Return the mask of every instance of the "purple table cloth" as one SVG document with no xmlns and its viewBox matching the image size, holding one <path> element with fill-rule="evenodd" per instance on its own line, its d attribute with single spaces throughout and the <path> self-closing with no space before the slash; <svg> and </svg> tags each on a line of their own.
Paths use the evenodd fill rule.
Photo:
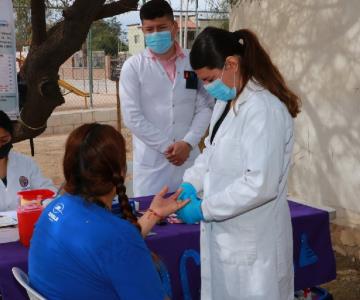
<svg viewBox="0 0 360 300">
<path fill-rule="evenodd" d="M 336 276 L 335 261 L 331 245 L 329 226 L 329 216 L 327 212 L 297 203 L 289 201 L 292 219 L 294 243 L 294 254 L 295 286 L 296 290 L 315 286 L 333 280 Z M 157 234 L 146 238 L 146 242 L 150 249 L 160 257 L 166 268 L 170 282 L 173 299 L 184 299 L 184 295 L 180 273 L 181 258 L 185 255 L 187 250 L 194 250 L 192 254 L 199 252 L 199 225 L 170 224 L 162 226 L 156 226 L 154 230 Z M 17 243 L 0 244 L 0 292 L 5 300 L 18 300 L 27 299 L 25 291 L 12 276 L 11 269 L 15 265 L 27 272 L 27 263 L 28 249 Z M 189 259 L 186 264 L 186 271 L 189 287 L 188 291 L 193 299 L 200 299 L 200 268 L 196 265 L 195 260 Z M 152 197 L 138 198 L 141 210 L 147 208 Z"/>
<path fill-rule="evenodd" d="M 295 290 L 303 289 L 309 287 L 313 287 L 330 281 L 336 279 L 336 267 L 334 253 L 332 247 L 330 235 L 329 214 L 325 211 L 291 201 L 288 201 L 291 213 L 293 232 L 294 261 L 295 277 Z"/>
</svg>

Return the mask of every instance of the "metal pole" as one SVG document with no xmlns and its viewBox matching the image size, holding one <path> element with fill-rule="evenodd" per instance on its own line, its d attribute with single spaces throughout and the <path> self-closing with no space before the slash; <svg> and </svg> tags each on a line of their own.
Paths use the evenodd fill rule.
<svg viewBox="0 0 360 300">
<path fill-rule="evenodd" d="M 196 13 L 195 11 L 196 19 L 196 37 L 199 33 L 199 24 L 198 9 L 198 0 L 196 0 L 196 7 L 195 9 Z"/>
<path fill-rule="evenodd" d="M 189 0 L 186 0 L 186 4 L 185 21 L 184 38 L 184 48 L 187 49 L 188 47 L 188 18 L 189 4 Z"/>
<path fill-rule="evenodd" d="M 181 47 L 184 47 L 183 40 L 183 22 L 182 18 L 183 18 L 182 12 L 183 8 L 183 0 L 180 0 L 180 12 L 179 27 L 180 27 L 179 30 L 179 42 Z"/>
<path fill-rule="evenodd" d="M 92 55 L 92 32 L 91 27 L 88 34 L 88 43 L 87 47 L 88 51 L 87 50 L 88 57 L 87 61 L 88 65 L 89 79 L 89 89 L 90 103 L 90 107 L 93 108 L 93 74 Z"/>
<path fill-rule="evenodd" d="M 34 142 L 33 138 L 30 138 L 29 140 L 30 142 L 31 156 L 34 157 L 35 151 L 34 146 Z"/>
</svg>

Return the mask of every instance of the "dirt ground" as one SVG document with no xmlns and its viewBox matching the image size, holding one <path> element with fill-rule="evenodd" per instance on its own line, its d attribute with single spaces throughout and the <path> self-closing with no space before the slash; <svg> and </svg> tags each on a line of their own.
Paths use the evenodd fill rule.
<svg viewBox="0 0 360 300">
<path fill-rule="evenodd" d="M 65 135 L 57 135 L 59 136 L 40 137 L 35 139 L 35 160 L 38 164 L 43 172 L 44 175 L 51 178 L 56 186 L 60 186 L 63 181 L 62 166 L 62 162 L 64 151 L 64 147 L 67 136 Z M 360 264 L 347 257 L 336 255 L 337 269 L 337 279 L 332 282 L 325 284 L 323 287 L 327 289 L 333 296 L 334 300 L 360 300 Z M 17 151 L 30 155 L 30 146 L 28 141 L 17 143 L 14 147 Z M 131 158 L 131 138 L 129 133 L 125 129 L 122 134 L 126 137 L 127 145 L 127 157 L 129 161 Z"/>
<path fill-rule="evenodd" d="M 63 183 L 64 179 L 62 167 L 62 163 L 64 152 L 65 145 L 66 141 L 68 135 L 55 135 L 49 136 L 39 137 L 34 139 L 35 156 L 33 158 L 37 163 L 42 171 L 44 176 L 51 178 L 56 186 L 59 187 Z M 29 141 L 24 141 L 14 145 L 15 150 L 31 156 L 30 145 Z M 131 139 L 131 135 L 125 128 L 122 133 L 126 140 L 127 160 L 132 160 Z M 127 179 L 131 177 L 131 174 L 128 174 Z"/>
<path fill-rule="evenodd" d="M 360 300 L 360 263 L 354 261 L 350 258 L 339 255 L 336 255 L 337 273 L 337 279 L 333 281 L 322 286 L 328 290 L 333 296 L 333 300 Z"/>
</svg>

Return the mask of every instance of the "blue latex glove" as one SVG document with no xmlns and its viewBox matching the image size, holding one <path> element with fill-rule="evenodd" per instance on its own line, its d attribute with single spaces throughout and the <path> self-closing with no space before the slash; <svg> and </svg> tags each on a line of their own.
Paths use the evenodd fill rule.
<svg viewBox="0 0 360 300">
<path fill-rule="evenodd" d="M 187 182 L 183 182 L 180 186 L 179 188 L 183 189 L 182 190 L 181 194 L 180 194 L 178 199 L 181 200 L 191 199 L 189 198 L 192 196 L 197 196 L 197 194 L 196 190 L 192 184 Z"/>
<path fill-rule="evenodd" d="M 201 207 L 202 200 L 196 197 L 196 195 L 192 195 L 189 197 L 184 199 L 190 199 L 190 202 L 182 208 L 181 209 L 177 211 L 177 216 L 186 223 L 189 224 L 193 224 L 198 222 L 204 219 L 203 216 L 202 212 Z"/>
</svg>

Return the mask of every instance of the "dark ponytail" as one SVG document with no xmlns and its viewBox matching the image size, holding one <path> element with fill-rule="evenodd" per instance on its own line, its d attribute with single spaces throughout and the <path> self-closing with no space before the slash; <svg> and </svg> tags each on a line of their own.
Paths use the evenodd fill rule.
<svg viewBox="0 0 360 300">
<path fill-rule="evenodd" d="M 212 27 L 208 27 L 196 38 L 190 54 L 190 61 L 193 69 L 197 70 L 204 67 L 212 69 L 216 68 L 222 69 L 228 56 L 236 55 L 240 57 L 240 67 L 242 78 L 244 85 L 250 80 L 254 80 L 280 99 L 286 106 L 291 116 L 295 118 L 300 111 L 301 102 L 299 97 L 288 88 L 281 74 L 278 69 L 272 62 L 270 57 L 261 45 L 256 35 L 248 29 L 242 29 L 232 33 L 222 29 Z"/>
</svg>

